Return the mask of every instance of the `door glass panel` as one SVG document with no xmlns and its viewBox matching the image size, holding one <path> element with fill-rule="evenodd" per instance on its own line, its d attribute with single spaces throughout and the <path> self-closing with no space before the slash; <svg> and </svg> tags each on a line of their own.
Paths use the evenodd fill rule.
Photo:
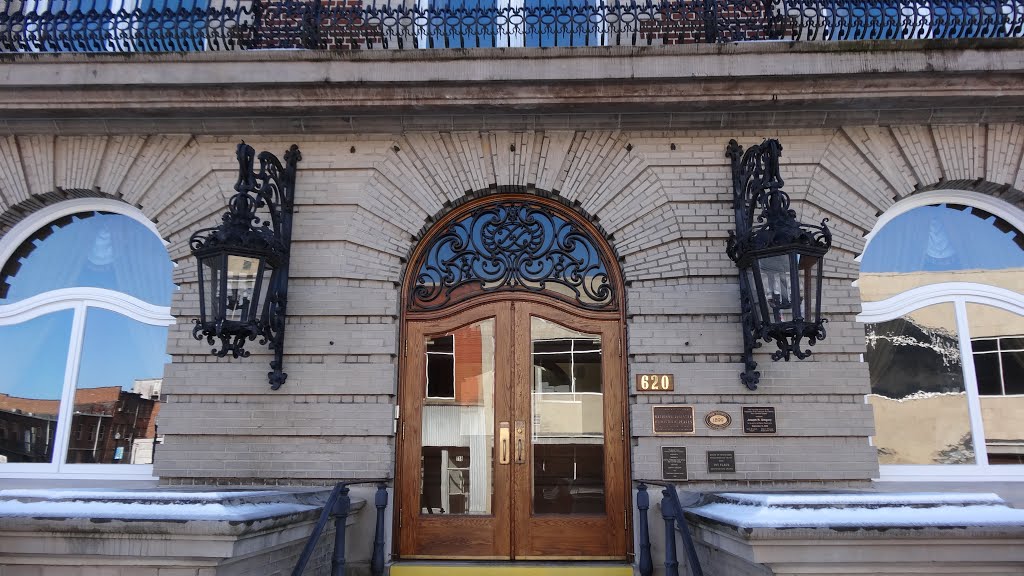
<svg viewBox="0 0 1024 576">
<path fill-rule="evenodd" d="M 490 514 L 492 509 L 494 422 L 494 319 L 490 318 L 446 333 L 427 336 L 425 342 L 424 401 L 422 411 L 421 485 L 421 513 L 426 514 Z"/>
<path fill-rule="evenodd" d="M 605 513 L 603 396 L 600 335 L 578 332 L 540 318 L 531 317 L 532 391 L 533 514 Z"/>
<path fill-rule="evenodd" d="M 973 355 L 989 464 L 1024 464 L 1024 407 L 1024 317 L 997 308 L 968 302 L 967 307 Z"/>
<path fill-rule="evenodd" d="M 878 451 L 880 464 L 975 464 L 974 442 L 971 430 L 954 307 L 952 303 L 943 303 L 925 307 L 899 318 L 866 326 L 867 353 L 872 391 L 868 398 L 874 410 L 876 431 L 873 441 Z"/>
</svg>

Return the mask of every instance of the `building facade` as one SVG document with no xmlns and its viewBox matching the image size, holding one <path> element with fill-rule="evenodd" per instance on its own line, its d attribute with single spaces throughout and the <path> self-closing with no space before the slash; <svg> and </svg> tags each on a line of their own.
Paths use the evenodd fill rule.
<svg viewBox="0 0 1024 576">
<path fill-rule="evenodd" d="M 159 486 L 162 491 L 328 487 L 340 480 L 388 479 L 387 549 L 393 559 L 589 559 L 640 565 L 638 481 L 667 481 L 692 494 L 794 491 L 875 493 L 893 481 L 1001 480 L 1009 499 L 1024 475 L 1020 389 L 1024 197 L 1024 47 L 1017 38 L 736 43 L 531 49 L 527 47 L 456 49 L 198 51 L 154 54 L 14 54 L 0 62 L 0 211 L 4 298 L 0 303 L 0 339 L 22 359 L 3 386 L 1 441 L 15 445 L 0 473 L 13 495 L 37 478 L 69 488 Z M 280 155 L 295 143 L 299 149 L 284 356 L 285 385 L 273 391 L 266 382 L 270 351 L 250 341 L 246 358 L 217 358 L 192 335 L 201 300 L 189 236 L 219 222 L 239 176 L 238 142 Z M 748 147 L 770 137 L 781 140 L 784 188 L 802 222 L 827 221 L 832 234 L 821 299 L 827 334 L 806 360 L 772 362 L 769 342 L 754 352 L 761 378 L 757 391 L 744 387 L 739 283 L 725 244 L 735 228 L 729 140 Z M 943 536 L 877 534 L 853 543 L 827 525 L 803 526 L 805 540 L 839 541 L 849 555 L 797 552 L 778 543 L 786 529 L 761 538 L 691 515 L 705 574 L 845 573 L 875 565 L 896 574 L 924 568 L 877 555 L 884 546 L 923 547 L 941 556 Z M 947 560 L 960 573 L 1019 574 L 1023 560 L 1011 550 L 1024 522 L 962 528 L 952 541 L 988 537 L 986 547 Z M 298 531 L 288 545 L 263 543 L 276 559 L 197 573 L 275 573 L 297 555 Z M 50 429 L 35 459 L 17 460 L 29 415 Z M 45 549 L 23 554 L 8 544 L 2 558 L 8 566 L 38 565 Z M 42 364 L 65 366 L 45 385 L 30 382 Z M 371 538 L 373 518 L 360 512 L 357 538 Z M 84 404 L 79 395 L 109 390 L 109 401 Z M 90 438 L 100 458 L 74 458 Z M 52 403 L 49 410 L 29 410 L 18 403 Z"/>
</svg>

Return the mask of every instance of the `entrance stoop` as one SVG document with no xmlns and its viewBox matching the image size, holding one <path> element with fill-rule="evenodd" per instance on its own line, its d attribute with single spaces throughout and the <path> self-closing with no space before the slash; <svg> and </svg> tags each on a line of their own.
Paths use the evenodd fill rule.
<svg viewBox="0 0 1024 576">
<path fill-rule="evenodd" d="M 634 576 L 634 567 L 629 564 L 610 562 L 514 562 L 468 561 L 453 562 L 445 561 L 407 561 L 394 563 L 390 568 L 390 576 Z"/>
</svg>

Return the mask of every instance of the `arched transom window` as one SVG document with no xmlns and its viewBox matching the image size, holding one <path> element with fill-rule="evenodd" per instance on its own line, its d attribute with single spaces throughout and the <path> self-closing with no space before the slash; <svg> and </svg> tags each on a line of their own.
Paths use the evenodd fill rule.
<svg viewBox="0 0 1024 576">
<path fill-rule="evenodd" d="M 859 284 L 864 310 L 859 319 L 866 322 L 866 344 L 872 390 L 868 398 L 875 411 L 876 431 L 874 439 L 883 478 L 919 475 L 975 475 L 992 479 L 1024 474 L 1024 431 L 1024 241 L 1019 210 L 1002 202 L 976 194 L 943 192 L 917 196 L 894 207 L 871 235 L 862 260 Z"/>
<path fill-rule="evenodd" d="M 6 362 L 0 374 L 0 476 L 60 474 L 151 477 L 168 329 L 173 320 L 169 313 L 172 263 L 152 224 L 134 208 L 113 200 L 87 199 L 67 202 L 43 209 L 13 228 L 0 242 L 0 344 Z"/>
<path fill-rule="evenodd" d="M 616 310 L 618 294 L 609 274 L 608 255 L 601 252 L 592 237 L 593 231 L 586 229 L 567 213 L 568 209 L 553 202 L 535 202 L 519 197 L 497 200 L 484 204 L 455 220 L 439 223 L 441 231 L 433 235 L 431 244 L 423 249 L 411 268 L 415 276 L 408 309 L 412 311 L 435 310 L 485 293 L 499 291 L 522 291 L 548 294 L 581 307 L 594 310 Z"/>
</svg>

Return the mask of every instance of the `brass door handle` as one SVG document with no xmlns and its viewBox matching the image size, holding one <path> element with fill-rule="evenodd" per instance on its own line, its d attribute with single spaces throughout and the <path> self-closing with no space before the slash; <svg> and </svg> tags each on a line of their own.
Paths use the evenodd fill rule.
<svg viewBox="0 0 1024 576">
<path fill-rule="evenodd" d="M 499 464 L 507 465 L 510 461 L 509 447 L 510 435 L 510 426 L 508 422 L 499 422 Z"/>
<path fill-rule="evenodd" d="M 526 442 L 526 429 L 524 421 L 516 421 L 515 426 L 516 451 L 515 456 L 516 463 L 521 464 L 526 462 L 525 446 Z"/>
</svg>

